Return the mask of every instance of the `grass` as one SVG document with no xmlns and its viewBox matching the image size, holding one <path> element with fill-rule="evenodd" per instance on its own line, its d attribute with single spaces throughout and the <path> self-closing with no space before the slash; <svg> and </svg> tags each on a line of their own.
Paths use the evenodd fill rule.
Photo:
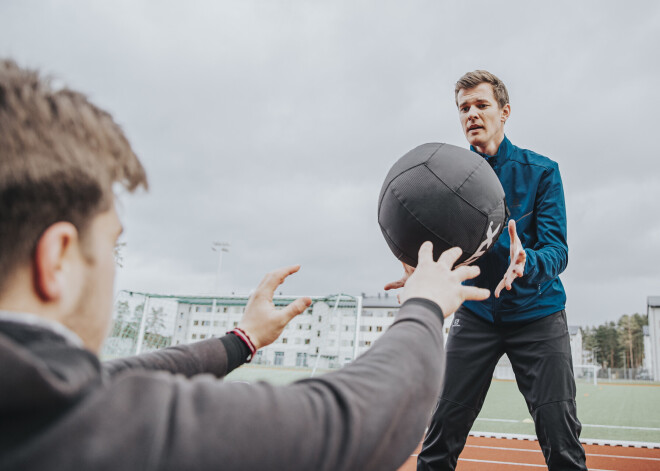
<svg viewBox="0 0 660 471">
<path fill-rule="evenodd" d="M 583 425 L 582 438 L 651 442 L 660 443 L 660 385 L 656 384 L 594 384 L 577 383 L 577 402 L 578 416 Z M 514 381 L 493 380 L 483 408 L 472 429 L 487 432 L 526 434 L 535 434 L 534 426 L 523 398 Z M 233 371 L 226 380 L 254 382 L 263 380 L 275 384 L 285 384 L 310 376 L 310 369 L 264 367 L 256 365 L 247 365 Z M 658 430 L 644 430 L 617 427 L 644 427 Z M 613 428 L 595 427 L 590 425 L 613 426 Z M 317 375 L 321 374 L 325 371 L 318 371 Z M 483 419 L 499 419 L 497 421 Z"/>
<path fill-rule="evenodd" d="M 639 385 L 627 384 L 601 384 L 597 385 L 578 383 L 576 400 L 579 420 L 583 423 L 582 438 L 591 438 L 634 441 L 660 442 L 660 386 L 643 384 Z M 534 434 L 534 426 L 523 398 L 518 390 L 515 382 L 494 380 L 492 384 L 481 412 L 473 429 L 486 432 Z M 482 419 L 495 419 L 514 420 L 517 422 L 493 422 Z M 659 430 L 643 430 L 623 428 L 618 427 L 637 427 L 654 428 Z M 614 426 L 613 428 L 595 427 L 591 425 Z"/>
</svg>

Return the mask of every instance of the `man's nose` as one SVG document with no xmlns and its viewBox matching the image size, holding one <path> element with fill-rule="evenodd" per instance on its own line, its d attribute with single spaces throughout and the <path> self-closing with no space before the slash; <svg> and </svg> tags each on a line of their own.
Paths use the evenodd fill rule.
<svg viewBox="0 0 660 471">
<path fill-rule="evenodd" d="M 471 120 L 475 119 L 478 117 L 477 108 L 473 106 L 474 107 L 470 107 L 467 114 L 468 119 Z"/>
</svg>

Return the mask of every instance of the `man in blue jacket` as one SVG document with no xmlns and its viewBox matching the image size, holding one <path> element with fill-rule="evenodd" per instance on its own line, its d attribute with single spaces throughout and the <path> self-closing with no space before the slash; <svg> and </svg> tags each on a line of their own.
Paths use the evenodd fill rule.
<svg viewBox="0 0 660 471">
<path fill-rule="evenodd" d="M 584 451 L 579 440 L 581 425 L 577 418 L 575 400 L 576 393 L 565 310 L 565 292 L 559 277 L 567 265 L 566 216 L 562 183 L 557 163 L 534 152 L 516 147 L 504 135 L 504 125 L 511 112 L 507 90 L 502 81 L 488 71 L 479 70 L 465 74 L 456 84 L 455 94 L 461 125 L 471 148 L 487 160 L 501 181 L 511 215 L 507 232 L 502 234 L 492 248 L 475 263 L 481 270 L 480 276 L 465 283 L 491 289 L 494 295 L 483 301 L 467 301 L 455 314 L 447 342 L 445 382 L 418 460 L 418 470 L 453 470 L 472 426 L 483 404 L 497 362 L 505 352 L 512 363 L 518 385 L 526 400 L 546 462 L 550 470 L 586 469 Z M 406 274 L 402 280 L 387 285 L 386 289 L 399 288 L 413 269 L 406 266 Z"/>
</svg>

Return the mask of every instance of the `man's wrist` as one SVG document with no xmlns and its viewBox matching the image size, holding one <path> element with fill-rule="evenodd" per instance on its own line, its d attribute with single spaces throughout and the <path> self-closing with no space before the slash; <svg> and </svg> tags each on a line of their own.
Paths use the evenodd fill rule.
<svg viewBox="0 0 660 471">
<path fill-rule="evenodd" d="M 257 349 L 249 336 L 242 328 L 238 327 L 226 333 L 228 334 L 232 334 L 239 338 L 242 342 L 248 349 L 250 353 L 247 359 L 249 363 L 256 354 Z"/>
<path fill-rule="evenodd" d="M 439 304 L 432 300 L 427 298 L 417 297 L 408 298 L 402 305 L 400 309 L 404 307 L 405 305 L 410 303 L 413 304 L 419 304 L 423 305 L 433 311 L 439 318 L 444 325 L 444 314 L 442 309 Z"/>
</svg>

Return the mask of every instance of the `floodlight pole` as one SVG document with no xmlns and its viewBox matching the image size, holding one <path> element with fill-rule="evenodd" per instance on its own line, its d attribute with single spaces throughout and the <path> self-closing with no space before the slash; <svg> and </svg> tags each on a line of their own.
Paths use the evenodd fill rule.
<svg viewBox="0 0 660 471">
<path fill-rule="evenodd" d="M 360 327 L 363 298 L 362 296 L 356 296 L 356 313 L 355 330 L 353 350 L 353 362 L 357 358 L 358 354 L 358 349 L 359 331 Z"/>
<path fill-rule="evenodd" d="M 224 241 L 220 242 L 217 241 L 212 243 L 212 247 L 211 247 L 213 251 L 218 252 L 218 263 L 216 275 L 215 286 L 215 290 L 216 294 L 220 294 L 220 288 L 221 272 L 222 264 L 223 252 L 229 252 L 230 243 Z"/>
</svg>

